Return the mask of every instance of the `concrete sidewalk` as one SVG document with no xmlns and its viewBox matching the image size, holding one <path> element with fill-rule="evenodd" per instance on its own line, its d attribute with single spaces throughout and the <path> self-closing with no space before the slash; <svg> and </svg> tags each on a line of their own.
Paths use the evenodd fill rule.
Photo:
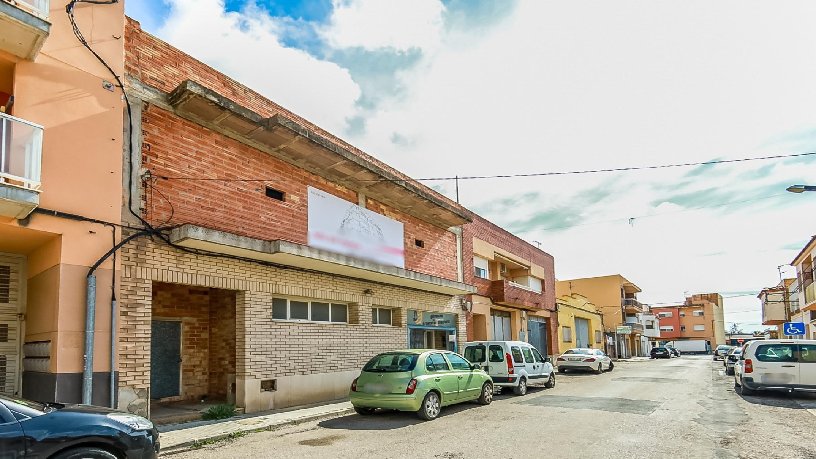
<svg viewBox="0 0 816 459">
<path fill-rule="evenodd" d="M 225 420 L 197 422 L 159 426 L 161 449 L 161 453 L 171 453 L 183 451 L 195 447 L 203 442 L 227 438 L 233 435 L 242 433 L 268 429 L 283 425 L 294 424 L 337 415 L 353 412 L 353 408 L 349 401 L 277 411 L 261 414 L 243 415 Z"/>
</svg>

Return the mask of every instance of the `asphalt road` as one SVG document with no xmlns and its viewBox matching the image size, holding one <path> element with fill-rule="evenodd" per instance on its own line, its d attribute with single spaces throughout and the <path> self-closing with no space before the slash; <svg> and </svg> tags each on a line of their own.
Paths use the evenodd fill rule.
<svg viewBox="0 0 816 459">
<path fill-rule="evenodd" d="M 385 412 L 366 417 L 354 414 L 257 433 L 172 456 L 176 458 L 371 458 L 394 457 L 443 458 L 527 458 L 550 457 L 577 458 L 816 458 L 816 394 L 765 394 L 761 396 L 742 397 L 734 392 L 733 378 L 723 375 L 722 362 L 712 362 L 710 357 L 685 356 L 669 360 L 619 362 L 613 371 L 602 375 L 570 373 L 558 376 L 555 389 L 532 389 L 526 396 L 498 395 L 489 407 L 468 403 L 444 408 L 441 416 L 432 422 L 422 422 L 410 413 Z"/>
</svg>

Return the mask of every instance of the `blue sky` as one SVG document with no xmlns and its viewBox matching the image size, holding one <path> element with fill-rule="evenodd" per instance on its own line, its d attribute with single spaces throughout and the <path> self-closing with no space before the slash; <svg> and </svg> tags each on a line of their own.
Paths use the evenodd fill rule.
<svg viewBox="0 0 816 459">
<path fill-rule="evenodd" d="M 427 0 L 396 1 L 368 0 L 307 1 L 129 0 L 125 8 L 145 29 L 412 176 L 418 178 L 562 171 L 695 162 L 816 151 L 816 93 L 811 89 L 816 62 L 812 49 L 816 34 L 807 19 L 816 14 L 814 2 L 792 1 L 782 4 L 733 0 L 583 2 Z M 777 266 L 788 263 L 815 232 L 816 193 L 796 195 L 783 191 L 790 184 L 816 182 L 816 156 L 659 170 L 509 179 L 460 181 L 460 202 L 556 256 L 556 276 L 561 279 L 620 273 L 642 287 L 645 302 L 682 301 L 685 292 L 744 292 L 726 301 L 727 321 L 759 329 L 759 302 L 748 293 L 779 282 Z M 426 182 L 452 198 L 455 192 L 452 181 Z"/>
</svg>

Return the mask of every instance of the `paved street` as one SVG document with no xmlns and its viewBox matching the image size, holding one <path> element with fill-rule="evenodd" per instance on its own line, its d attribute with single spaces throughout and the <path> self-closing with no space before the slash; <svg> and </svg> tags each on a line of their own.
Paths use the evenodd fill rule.
<svg viewBox="0 0 816 459">
<path fill-rule="evenodd" d="M 620 362 L 613 372 L 601 375 L 577 374 L 559 375 L 556 389 L 533 389 L 525 398 L 502 394 L 489 406 L 466 404 L 446 408 L 440 418 L 431 422 L 421 422 L 412 414 L 390 412 L 364 417 L 355 414 L 258 433 L 172 456 L 178 458 L 270 457 L 417 457 L 440 458 L 522 457 L 733 458 L 816 458 L 816 444 L 812 436 L 812 426 L 816 419 L 816 394 L 776 394 L 743 398 L 734 392 L 732 378 L 723 375 L 721 362 L 712 362 L 710 357 L 685 356 L 678 359 L 651 361 Z"/>
</svg>

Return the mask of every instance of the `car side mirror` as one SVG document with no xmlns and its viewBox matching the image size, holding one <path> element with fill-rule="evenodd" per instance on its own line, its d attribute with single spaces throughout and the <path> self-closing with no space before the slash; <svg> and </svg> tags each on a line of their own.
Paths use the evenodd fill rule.
<svg viewBox="0 0 816 459">
<path fill-rule="evenodd" d="M 481 365 L 480 365 L 477 363 L 472 363 L 471 366 L 471 371 L 481 369 Z"/>
<path fill-rule="evenodd" d="M 544 361 L 546 362 L 544 363 L 551 363 L 552 361 L 551 357 L 545 357 Z"/>
</svg>

